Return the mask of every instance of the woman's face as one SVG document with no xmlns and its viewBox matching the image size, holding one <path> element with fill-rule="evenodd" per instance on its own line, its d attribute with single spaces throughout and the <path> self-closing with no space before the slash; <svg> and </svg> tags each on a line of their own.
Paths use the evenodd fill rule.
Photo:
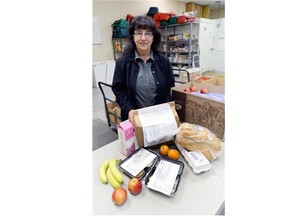
<svg viewBox="0 0 288 216">
<path fill-rule="evenodd" d="M 134 31 L 134 41 L 136 45 L 137 51 L 140 52 L 145 52 L 150 53 L 152 42 L 153 44 L 153 35 L 152 31 L 145 29 L 138 29 Z"/>
</svg>

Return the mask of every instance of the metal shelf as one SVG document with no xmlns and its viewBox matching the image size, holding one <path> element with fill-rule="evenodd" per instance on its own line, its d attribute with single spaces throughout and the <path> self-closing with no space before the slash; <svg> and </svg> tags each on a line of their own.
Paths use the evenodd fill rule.
<svg viewBox="0 0 288 216">
<path fill-rule="evenodd" d="M 199 25 L 199 22 L 195 21 L 197 22 L 192 22 L 180 24 L 176 24 L 164 26 L 159 28 L 162 30 L 162 34 L 165 38 L 162 38 L 163 51 L 162 52 L 169 58 L 171 65 L 176 65 L 174 64 L 183 65 L 187 65 L 189 69 L 195 66 L 194 57 L 195 54 L 199 56 L 199 46 L 198 42 L 199 38 L 199 33 L 196 28 L 197 33 L 193 32 L 195 25 Z M 168 40 L 168 37 L 170 37 L 174 35 L 180 35 L 184 33 L 189 34 L 190 37 L 186 39 L 174 40 Z M 182 50 L 184 51 L 176 50 L 178 51 L 173 51 L 174 47 L 179 46 L 182 42 L 185 46 L 188 46 L 188 50 Z M 180 62 L 176 61 L 172 60 L 177 60 L 178 56 L 178 53 L 181 60 Z M 182 29 L 180 28 L 183 27 L 186 26 L 186 28 Z M 187 26 L 189 26 L 189 31 L 187 30 Z M 197 62 L 199 65 L 199 58 Z M 170 29 L 172 29 L 172 34 Z M 182 30 L 186 30 L 185 31 L 180 31 Z M 170 46 L 173 45 L 174 43 L 174 46 Z"/>
</svg>

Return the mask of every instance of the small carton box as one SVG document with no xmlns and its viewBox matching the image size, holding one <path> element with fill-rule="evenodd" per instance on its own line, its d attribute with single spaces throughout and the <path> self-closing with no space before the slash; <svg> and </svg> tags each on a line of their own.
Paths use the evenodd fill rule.
<svg viewBox="0 0 288 216">
<path fill-rule="evenodd" d="M 127 120 L 125 121 L 120 123 L 117 127 L 118 132 L 118 136 L 120 143 L 120 151 L 123 155 L 128 156 L 136 150 L 135 136 L 133 124 Z"/>
<path fill-rule="evenodd" d="M 200 152 L 194 151 L 190 151 L 180 145 L 181 144 L 175 143 L 177 147 L 183 156 L 185 158 L 195 174 L 199 174 L 203 172 L 205 172 L 211 169 L 211 164 L 207 158 Z"/>
<path fill-rule="evenodd" d="M 116 102 L 111 102 L 107 104 L 108 113 L 110 121 L 114 124 L 116 124 L 114 125 L 120 124 L 121 120 L 120 119 L 121 110 L 119 106 Z"/>
</svg>

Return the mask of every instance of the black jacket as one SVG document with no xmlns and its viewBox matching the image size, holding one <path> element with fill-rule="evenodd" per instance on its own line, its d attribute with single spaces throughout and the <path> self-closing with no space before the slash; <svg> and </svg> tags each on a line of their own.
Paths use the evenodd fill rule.
<svg viewBox="0 0 288 216">
<path fill-rule="evenodd" d="M 116 97 L 116 101 L 121 108 L 121 121 L 128 119 L 128 114 L 131 109 L 139 109 L 136 104 L 136 83 L 139 71 L 139 67 L 137 62 L 135 60 L 135 54 L 130 54 L 124 53 L 116 62 L 113 81 L 112 85 L 112 89 Z M 167 57 L 159 53 L 154 51 L 153 54 L 154 60 L 151 66 L 151 70 L 155 80 L 157 90 L 156 91 L 157 95 L 155 99 L 155 105 L 171 101 L 171 88 L 175 86 L 175 80 L 172 69 L 171 65 Z"/>
</svg>

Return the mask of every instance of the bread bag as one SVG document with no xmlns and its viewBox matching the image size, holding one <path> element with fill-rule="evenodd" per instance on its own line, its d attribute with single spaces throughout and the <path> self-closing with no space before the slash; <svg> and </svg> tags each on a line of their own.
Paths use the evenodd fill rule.
<svg viewBox="0 0 288 216">
<path fill-rule="evenodd" d="M 213 132 L 212 132 L 208 129 L 199 125 L 188 123 L 182 123 L 180 126 L 175 138 L 175 142 L 182 146 L 190 151 L 192 151 L 201 152 L 210 162 L 214 160 L 220 156 L 221 152 L 221 142 Z"/>
</svg>

